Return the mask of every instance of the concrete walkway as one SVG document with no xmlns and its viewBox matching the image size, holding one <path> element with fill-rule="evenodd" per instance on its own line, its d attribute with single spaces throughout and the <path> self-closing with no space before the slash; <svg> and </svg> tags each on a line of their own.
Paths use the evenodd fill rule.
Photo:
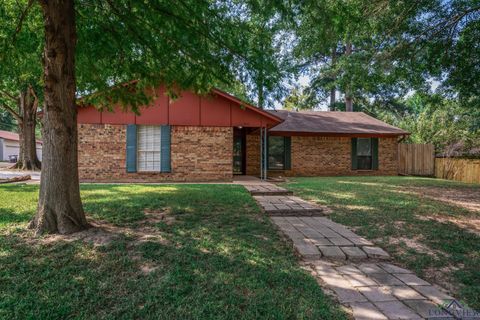
<svg viewBox="0 0 480 320">
<path fill-rule="evenodd" d="M 387 252 L 340 224 L 336 223 L 325 217 L 319 216 L 327 209 L 309 203 L 297 197 L 278 194 L 284 189 L 267 182 L 244 178 L 246 180 L 234 182 L 243 185 L 247 188 L 266 214 L 270 215 L 273 222 L 287 239 L 292 242 L 294 248 L 302 259 L 302 263 L 316 278 L 320 285 L 350 311 L 354 319 L 360 320 L 391 319 L 461 319 L 458 315 L 458 310 L 451 310 L 439 306 L 449 302 L 454 299 L 439 288 L 417 277 L 412 271 L 401 268 L 386 261 L 391 258 Z M 319 211 L 313 216 L 305 213 L 313 209 Z M 255 190 L 261 190 L 261 195 L 255 195 Z M 248 187 L 256 184 L 256 188 Z"/>
</svg>

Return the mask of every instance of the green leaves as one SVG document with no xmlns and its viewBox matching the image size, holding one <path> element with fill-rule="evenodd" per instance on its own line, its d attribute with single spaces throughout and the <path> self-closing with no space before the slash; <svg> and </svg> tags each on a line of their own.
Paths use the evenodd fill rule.
<svg viewBox="0 0 480 320">
<path fill-rule="evenodd" d="M 214 86 L 230 89 L 238 87 L 239 79 L 245 78 L 241 85 L 252 83 L 254 88 L 260 81 L 267 91 L 275 90 L 280 78 L 279 61 L 273 38 L 278 30 L 278 7 L 267 2 L 253 1 L 236 3 L 201 0 L 163 1 L 106 0 L 102 1 L 80 0 L 76 2 L 76 16 L 77 36 L 76 63 L 77 91 L 85 103 L 94 103 L 107 108 L 118 102 L 137 111 L 138 106 L 146 102 L 145 91 L 165 82 L 172 95 L 186 88 L 202 93 Z M 43 48 L 43 23 L 39 8 L 36 4 L 30 9 L 14 44 L 9 42 L 17 27 L 21 13 L 28 1 L 6 1 L 0 5 L 0 43 L 3 47 L 0 57 L 1 86 L 15 93 L 21 85 L 32 84 L 41 85 L 42 75 L 41 59 Z M 117 86 L 124 83 L 130 84 L 133 79 L 136 85 Z"/>
<path fill-rule="evenodd" d="M 444 98 L 440 95 L 424 95 L 416 94 L 408 98 L 399 101 L 395 109 L 396 112 L 383 110 L 379 108 L 371 110 L 377 117 L 411 132 L 411 136 L 407 139 L 414 143 L 434 143 L 437 153 L 443 153 L 446 155 L 466 155 L 473 149 L 480 147 L 480 114 L 472 112 L 470 108 L 461 105 L 457 100 Z"/>
<path fill-rule="evenodd" d="M 37 92 L 42 83 L 42 69 L 41 62 L 43 46 L 43 27 L 41 17 L 38 6 L 34 3 L 30 8 L 22 20 L 22 15 L 28 6 L 28 0 L 14 1 L 3 1 L 0 8 L 0 90 L 16 97 L 20 91 L 25 91 L 29 84 L 34 87 Z M 0 103 L 6 103 L 7 98 L 5 94 L 0 94 Z M 15 102 L 12 106 L 16 107 Z"/>
<path fill-rule="evenodd" d="M 353 0 L 345 1 L 304 1 L 299 5 L 301 14 L 299 27 L 296 31 L 299 41 L 295 55 L 307 66 L 306 72 L 312 79 L 312 84 L 317 92 L 327 92 L 333 87 L 344 93 L 348 87 L 357 104 L 379 99 L 386 101 L 402 97 L 413 90 L 424 92 L 429 91 L 431 79 L 438 80 L 446 91 L 442 94 L 457 95 L 463 105 L 479 105 L 478 67 L 480 64 L 479 35 L 480 7 L 476 0 L 434 1 L 375 1 L 369 2 Z M 345 55 L 345 46 L 347 42 L 352 43 L 354 52 L 350 55 Z M 333 49 L 336 53 L 336 58 L 332 58 Z"/>
</svg>

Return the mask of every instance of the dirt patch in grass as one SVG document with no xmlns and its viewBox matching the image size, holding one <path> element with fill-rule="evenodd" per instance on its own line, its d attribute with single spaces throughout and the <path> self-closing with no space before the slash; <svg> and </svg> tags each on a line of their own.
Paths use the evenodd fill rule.
<svg viewBox="0 0 480 320">
<path fill-rule="evenodd" d="M 446 216 L 433 215 L 429 216 L 425 216 L 417 217 L 421 220 L 429 220 L 442 223 L 452 223 L 461 228 L 469 232 L 480 236 L 480 219 L 472 217 L 460 217 Z"/>
<path fill-rule="evenodd" d="M 49 244 L 61 241 L 68 242 L 78 241 L 78 240 L 98 246 L 103 246 L 108 245 L 121 237 L 128 237 L 133 239 L 133 243 L 137 244 L 152 241 L 167 245 L 169 242 L 154 225 L 161 222 L 170 225 L 175 222 L 175 218 L 171 215 L 169 210 L 155 210 L 145 209 L 145 219 L 134 226 L 119 226 L 105 221 L 89 219 L 87 220 L 91 226 L 89 229 L 69 235 L 63 235 L 59 234 L 47 235 L 37 238 L 27 235 L 26 239 L 30 242 L 35 243 Z"/>
<path fill-rule="evenodd" d="M 410 187 L 408 190 L 426 198 L 442 202 L 460 207 L 474 213 L 480 213 L 480 189 L 456 189 L 427 187 Z M 430 220 L 445 223 L 453 223 L 459 227 L 480 236 L 480 218 L 473 216 L 461 216 L 463 217 L 454 216 L 424 215 L 419 219 Z"/>
<path fill-rule="evenodd" d="M 460 269 L 460 267 L 449 265 L 441 268 L 437 268 L 431 267 L 424 270 L 426 280 L 435 283 L 440 283 L 444 289 L 450 292 L 459 292 L 461 286 L 458 282 L 454 281 L 451 275 L 456 271 Z"/>
<path fill-rule="evenodd" d="M 171 211 L 168 207 L 167 209 L 159 210 L 146 209 L 145 208 L 144 213 L 146 217 L 145 222 L 152 223 L 156 223 L 163 222 L 168 225 L 174 224 L 175 220 L 175 219 L 173 215 L 172 216 Z"/>
<path fill-rule="evenodd" d="M 145 219 L 134 225 L 130 226 L 118 226 L 108 222 L 90 219 L 88 221 L 91 226 L 89 229 L 69 235 L 45 235 L 41 237 L 34 237 L 30 231 L 24 232 L 22 237 L 32 245 L 54 245 L 60 242 L 65 242 L 70 243 L 76 241 L 81 241 L 84 243 L 92 244 L 94 247 L 107 246 L 123 238 L 128 238 L 129 240 L 127 247 L 127 254 L 139 264 L 139 272 L 144 275 L 148 275 L 160 268 L 156 263 L 146 261 L 137 254 L 137 248 L 146 243 L 155 243 L 163 245 L 170 245 L 171 243 L 158 228 L 154 225 L 161 222 L 171 225 L 175 222 L 175 218 L 171 215 L 169 210 L 155 210 L 145 209 Z"/>
<path fill-rule="evenodd" d="M 412 249 L 419 253 L 428 255 L 433 257 L 437 257 L 437 253 L 433 250 L 427 246 L 421 243 L 421 238 L 419 237 L 411 237 L 413 238 L 401 237 L 397 238 L 389 237 L 387 242 L 391 245 L 395 245 L 398 248 L 400 248 L 399 244 L 403 244 L 406 248 Z"/>
<path fill-rule="evenodd" d="M 417 187 L 409 187 L 408 189 L 413 191 L 422 196 L 439 201 L 445 202 L 449 204 L 452 204 L 473 212 L 480 213 L 480 188 L 471 189 L 473 188 L 465 189 L 455 188 Z"/>
</svg>

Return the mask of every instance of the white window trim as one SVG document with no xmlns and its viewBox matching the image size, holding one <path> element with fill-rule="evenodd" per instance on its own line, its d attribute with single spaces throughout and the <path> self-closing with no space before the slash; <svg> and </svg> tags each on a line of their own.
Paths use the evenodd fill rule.
<svg viewBox="0 0 480 320">
<path fill-rule="evenodd" d="M 137 150 L 136 154 L 137 160 L 137 172 L 161 172 L 161 126 L 147 125 L 138 125 L 137 134 Z M 152 142 L 153 148 L 145 148 L 144 145 L 146 143 L 141 143 L 142 135 L 150 132 L 143 132 L 143 130 L 148 130 L 147 127 L 153 127 L 159 130 L 153 130 L 152 137 Z M 148 154 L 153 154 L 153 160 L 151 161 L 146 160 Z M 145 155 L 145 159 L 142 164 L 141 155 Z M 155 154 L 158 154 L 158 161 L 155 160 Z M 159 147 L 154 148 L 157 144 Z M 156 139 L 153 135 L 157 135 Z"/>
</svg>

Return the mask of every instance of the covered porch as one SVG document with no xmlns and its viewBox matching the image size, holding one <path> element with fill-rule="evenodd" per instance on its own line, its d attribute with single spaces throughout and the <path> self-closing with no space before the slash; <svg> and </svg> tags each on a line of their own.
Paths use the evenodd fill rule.
<svg viewBox="0 0 480 320">
<path fill-rule="evenodd" d="M 268 134 L 271 126 L 265 126 L 263 127 L 235 127 L 233 133 L 233 173 L 235 177 L 246 175 L 257 177 L 261 180 L 267 180 L 267 179 L 285 175 L 285 170 L 290 170 L 290 149 L 291 141 L 289 137 Z"/>
</svg>

